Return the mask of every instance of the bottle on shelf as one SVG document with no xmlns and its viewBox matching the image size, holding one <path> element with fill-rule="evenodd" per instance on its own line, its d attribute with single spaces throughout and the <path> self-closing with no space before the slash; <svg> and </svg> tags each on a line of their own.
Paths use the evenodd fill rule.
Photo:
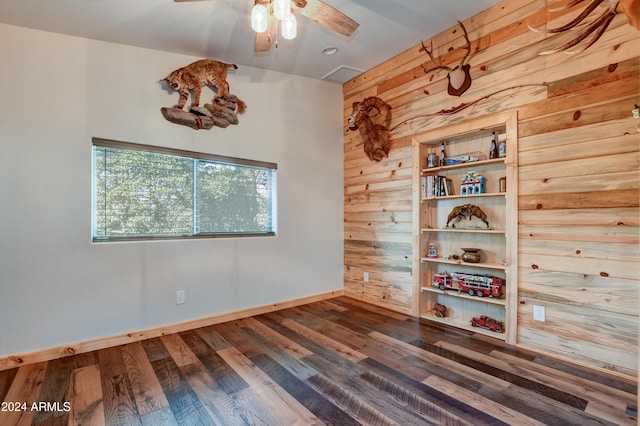
<svg viewBox="0 0 640 426">
<path fill-rule="evenodd" d="M 439 165 L 440 167 L 445 166 L 446 166 L 446 159 L 445 144 L 443 141 L 441 144 L 441 150 L 440 154 Z"/>
<path fill-rule="evenodd" d="M 490 160 L 491 159 L 498 158 L 499 156 L 499 150 L 497 141 L 496 132 L 492 132 L 492 137 L 489 155 Z"/>
</svg>

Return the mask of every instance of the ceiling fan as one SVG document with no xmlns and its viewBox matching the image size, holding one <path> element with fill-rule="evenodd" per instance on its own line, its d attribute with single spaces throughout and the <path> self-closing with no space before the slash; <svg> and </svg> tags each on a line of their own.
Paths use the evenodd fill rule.
<svg viewBox="0 0 640 426">
<path fill-rule="evenodd" d="M 343 13 L 331 6 L 321 0 L 291 0 L 292 9 L 302 15 L 339 34 L 349 37 L 353 34 L 360 24 Z M 256 34 L 254 52 L 266 52 L 270 50 L 273 40 L 275 40 L 277 21 L 273 15 L 269 15 L 268 22 L 268 29 L 264 32 Z M 255 4 L 261 4 L 268 7 L 270 0 L 255 0 Z M 200 1 L 202 0 L 173 0 L 176 2 L 185 2 Z"/>
</svg>

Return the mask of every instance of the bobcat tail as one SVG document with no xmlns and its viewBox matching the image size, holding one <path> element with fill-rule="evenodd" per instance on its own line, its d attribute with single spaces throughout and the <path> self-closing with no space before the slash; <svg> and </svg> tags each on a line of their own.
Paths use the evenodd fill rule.
<svg viewBox="0 0 640 426">
<path fill-rule="evenodd" d="M 227 64 L 227 68 L 230 69 L 238 69 L 237 65 L 235 64 Z"/>
</svg>

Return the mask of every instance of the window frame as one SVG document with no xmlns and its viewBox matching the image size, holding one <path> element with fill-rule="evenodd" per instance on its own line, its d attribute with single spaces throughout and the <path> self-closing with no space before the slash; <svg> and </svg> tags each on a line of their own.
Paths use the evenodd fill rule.
<svg viewBox="0 0 640 426">
<path fill-rule="evenodd" d="M 213 238 L 260 237 L 276 237 L 277 223 L 277 163 L 240 158 L 180 149 L 151 145 L 119 141 L 94 137 L 92 141 L 91 154 L 92 160 L 91 175 L 91 238 L 93 243 L 139 241 L 172 240 L 206 239 Z M 150 153 L 177 156 L 197 160 L 209 161 L 234 166 L 244 166 L 269 169 L 273 172 L 271 191 L 271 231 L 261 232 L 250 231 L 244 232 L 195 232 L 195 225 L 192 233 L 157 235 L 100 236 L 96 235 L 97 202 L 96 197 L 97 192 L 96 183 L 96 170 L 94 150 L 96 147 L 101 148 L 131 150 Z"/>
</svg>

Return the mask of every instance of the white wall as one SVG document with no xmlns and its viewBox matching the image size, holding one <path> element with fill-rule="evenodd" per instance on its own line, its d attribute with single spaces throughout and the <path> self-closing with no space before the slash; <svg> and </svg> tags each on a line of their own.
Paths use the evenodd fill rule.
<svg viewBox="0 0 640 426">
<path fill-rule="evenodd" d="M 198 131 L 165 121 L 159 108 L 175 104 L 179 94 L 167 92 L 157 81 L 173 70 L 199 58 L 82 39 L 0 24 L 0 80 L 3 86 L 0 113 L 0 356 L 8 355 L 184 321 L 335 290 L 343 287 L 343 186 L 342 89 L 340 85 L 242 66 L 228 78 L 232 92 L 247 103 L 248 109 L 237 126 Z M 273 238 L 209 239 L 190 241 L 91 243 L 91 137 L 97 137 L 178 148 L 278 163 L 278 236 Z M 186 305 L 175 305 L 175 291 L 186 290 Z M 213 93 L 205 88 L 202 99 L 208 101 Z"/>
</svg>

